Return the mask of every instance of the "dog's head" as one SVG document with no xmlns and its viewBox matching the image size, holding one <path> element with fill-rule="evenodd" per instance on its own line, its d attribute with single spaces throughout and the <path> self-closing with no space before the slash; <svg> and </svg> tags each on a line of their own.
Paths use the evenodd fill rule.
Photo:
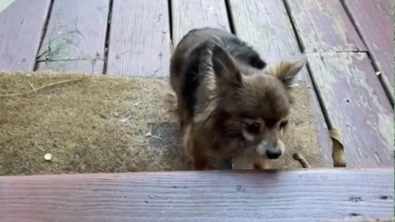
<svg viewBox="0 0 395 222">
<path fill-rule="evenodd" d="M 280 157 L 284 151 L 284 145 L 280 139 L 288 123 L 288 118 L 292 101 L 291 90 L 295 83 L 295 78 L 306 62 L 306 58 L 302 57 L 297 59 L 283 60 L 275 64 L 268 66 L 263 70 L 250 76 L 243 75 L 236 61 L 224 50 L 220 46 L 213 47 L 211 60 L 212 68 L 215 77 L 216 95 L 216 101 L 215 112 L 217 117 L 215 121 L 216 128 L 226 139 L 230 140 L 237 139 L 241 141 L 244 149 L 253 149 L 256 153 L 265 158 L 276 159 Z"/>
</svg>

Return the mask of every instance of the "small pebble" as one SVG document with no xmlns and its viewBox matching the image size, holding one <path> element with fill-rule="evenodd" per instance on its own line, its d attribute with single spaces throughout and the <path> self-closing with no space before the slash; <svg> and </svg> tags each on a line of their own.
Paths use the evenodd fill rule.
<svg viewBox="0 0 395 222">
<path fill-rule="evenodd" d="M 46 155 L 45 153 L 44 159 L 47 161 L 51 161 L 52 157 L 52 154 L 48 153 Z"/>
<path fill-rule="evenodd" d="M 148 137 L 152 136 L 152 133 L 150 132 L 146 133 L 145 135 Z"/>
</svg>

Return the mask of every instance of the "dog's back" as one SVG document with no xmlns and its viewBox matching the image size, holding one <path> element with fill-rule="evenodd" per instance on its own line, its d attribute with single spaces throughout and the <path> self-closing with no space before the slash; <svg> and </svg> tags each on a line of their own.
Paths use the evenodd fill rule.
<svg viewBox="0 0 395 222">
<path fill-rule="evenodd" d="M 242 66 L 249 68 L 261 69 L 265 68 L 266 64 L 260 57 L 258 53 L 252 48 L 232 34 L 223 30 L 212 28 L 202 28 L 200 29 L 193 29 L 185 35 L 177 46 L 171 58 L 170 75 L 170 82 L 173 89 L 177 95 L 178 101 L 178 110 L 180 117 L 186 121 L 192 117 L 195 105 L 196 105 L 196 92 L 204 77 L 199 71 L 199 67 L 203 52 L 214 45 L 210 44 L 219 41 L 222 47 Z"/>
</svg>

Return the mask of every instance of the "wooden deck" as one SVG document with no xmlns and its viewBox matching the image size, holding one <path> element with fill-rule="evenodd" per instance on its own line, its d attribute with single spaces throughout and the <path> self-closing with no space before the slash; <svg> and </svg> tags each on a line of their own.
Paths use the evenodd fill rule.
<svg viewBox="0 0 395 222">
<path fill-rule="evenodd" d="M 63 222 L 124 222 L 128 221 L 139 222 L 194 222 L 198 221 L 215 222 L 283 222 L 287 221 L 302 222 L 368 221 L 392 222 L 393 214 L 393 168 L 388 169 L 362 170 L 318 170 L 279 172 L 269 171 L 257 173 L 247 172 L 182 172 L 115 174 L 93 174 L 45 176 L 7 177 L 0 178 L 0 221 L 9 222 L 52 222 L 56 221 Z"/>
<path fill-rule="evenodd" d="M 169 76 L 169 61 L 173 48 L 190 29 L 207 26 L 215 27 L 230 31 L 254 46 L 269 63 L 283 57 L 306 53 L 309 59 L 300 80 L 307 83 L 320 143 L 321 151 L 326 158 L 328 167 L 333 166 L 332 155 L 332 144 L 328 129 L 337 128 L 342 135 L 349 171 L 282 172 L 274 186 L 268 186 L 264 180 L 273 181 L 272 174 L 257 174 L 256 179 L 249 174 L 218 174 L 202 173 L 111 175 L 29 177 L 25 178 L 0 178 L 0 217 L 0 221 L 53 221 L 58 218 L 62 221 L 127 221 L 127 216 L 132 214 L 131 221 L 216 221 L 221 212 L 231 221 L 242 221 L 241 217 L 254 221 L 264 217 L 268 221 L 302 221 L 341 221 L 359 219 L 366 215 L 370 219 L 393 215 L 393 199 L 390 206 L 387 199 L 373 197 L 382 195 L 393 198 L 393 170 L 374 170 L 356 171 L 355 168 L 393 168 L 394 162 L 393 59 L 393 0 L 172 0 L 2 0 L 0 4 L 0 70 L 12 72 L 41 70 L 86 72 L 96 75 L 116 75 L 165 78 Z M 252 184 L 244 183 L 253 193 L 233 192 L 234 186 L 245 179 L 252 180 Z M 150 191 L 154 195 L 165 194 L 159 202 L 147 199 L 148 204 L 142 204 Z M 309 216 L 285 210 L 292 206 L 310 212 Z M 185 187 L 166 192 L 166 181 Z M 352 192 L 370 201 L 347 201 Z M 269 207 L 271 214 L 263 217 L 260 209 Z M 165 197 L 177 204 L 164 206 Z M 15 216 L 22 210 L 30 218 Z M 328 191 L 321 200 L 317 194 Z M 139 204 L 132 203 L 134 198 L 141 200 Z M 237 205 L 231 205 L 229 200 L 238 201 Z M 284 192 L 290 192 L 290 196 L 282 196 Z M 139 187 L 135 189 L 127 184 L 133 184 Z M 368 184 L 369 178 L 377 182 Z M 94 193 L 95 189 L 107 191 Z M 60 200 L 63 195 L 67 196 L 66 200 Z M 322 203 L 331 203 L 327 208 Z M 163 220 L 153 219 L 162 216 Z M 195 216 L 188 217 L 188 212 Z M 157 182 L 158 186 L 150 187 Z M 195 201 L 187 201 L 187 197 Z"/>
</svg>

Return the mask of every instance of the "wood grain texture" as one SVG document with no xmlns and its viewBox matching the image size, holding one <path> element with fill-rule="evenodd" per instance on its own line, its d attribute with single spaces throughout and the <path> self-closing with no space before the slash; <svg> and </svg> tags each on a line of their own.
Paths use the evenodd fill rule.
<svg viewBox="0 0 395 222">
<path fill-rule="evenodd" d="M 254 47 L 268 63 L 276 62 L 280 59 L 300 55 L 300 50 L 294 32 L 283 1 L 271 0 L 230 0 L 231 11 L 235 30 L 237 35 L 242 39 L 246 41 Z M 314 118 L 316 123 L 317 135 L 320 142 L 320 148 L 328 166 L 333 166 L 333 161 L 331 155 L 332 145 L 322 112 L 320 108 L 306 68 L 303 68 L 300 80 L 306 82 L 308 86 L 311 105 L 313 109 Z"/>
<path fill-rule="evenodd" d="M 393 158 L 393 134 L 394 116 L 392 107 L 371 65 L 366 53 L 326 53 L 321 55 L 317 54 L 309 55 L 309 63 L 316 82 L 333 126 L 335 128 L 339 129 L 342 136 L 347 162 L 347 167 L 355 168 L 360 167 L 374 167 L 393 166 L 394 159 Z"/>
<path fill-rule="evenodd" d="M 12 3 L 0 13 L 0 70 L 5 71 L 31 71 L 34 69 L 37 53 L 40 43 L 43 28 L 44 28 L 46 19 L 50 4 L 50 0 L 39 0 L 35 1 L 27 0 L 17 0 Z"/>
<path fill-rule="evenodd" d="M 394 94 L 394 69 L 393 65 L 394 53 L 394 42 L 393 35 L 394 37 L 393 14 L 393 0 L 344 0 L 345 4 L 354 20 L 356 25 L 360 32 L 370 52 L 374 62 L 382 73 L 381 77 L 387 89 L 391 94 L 391 99 Z"/>
<path fill-rule="evenodd" d="M 393 179 L 394 171 L 392 167 L 387 169 L 344 170 L 279 171 L 247 172 L 172 172 L 150 173 L 108 174 L 92 174 L 45 176 L 0 177 L 0 222 L 10 222 L 51 221 L 74 222 L 80 221 L 89 222 L 113 221 L 154 222 L 194 222 L 198 221 L 217 222 L 256 222 L 260 221 L 273 222 L 359 221 L 370 219 L 393 219 Z"/>
<path fill-rule="evenodd" d="M 86 63 L 88 64 L 95 60 L 103 61 L 105 50 L 106 33 L 107 25 L 107 21 L 109 10 L 109 0 L 55 0 L 53 6 L 43 43 L 40 49 L 38 61 L 40 61 L 39 70 L 48 69 L 54 71 L 65 71 L 92 72 L 91 66 L 79 65 Z M 97 73 L 102 73 L 103 66 L 94 70 Z M 49 64 L 41 65 L 45 62 L 49 62 Z"/>
<path fill-rule="evenodd" d="M 298 34 L 302 40 L 304 51 L 308 53 L 315 52 L 348 51 L 366 51 L 366 48 L 349 18 L 340 0 L 286 0 L 290 12 Z"/>
<path fill-rule="evenodd" d="M 230 31 L 229 21 L 226 9 L 225 0 L 201 0 L 189 1 L 171 0 L 172 6 L 172 18 L 173 42 L 175 47 L 183 36 L 189 32 L 190 30 L 195 28 L 210 27 L 218 28 Z"/>
<path fill-rule="evenodd" d="M 168 4 L 167 0 L 146 0 L 142 1 L 136 0 L 118 0 L 113 3 L 112 19 L 110 31 L 110 37 L 107 72 L 110 75 L 119 75 L 143 77 L 169 77 L 170 47 L 171 43 L 170 39 L 169 14 Z"/>
</svg>

